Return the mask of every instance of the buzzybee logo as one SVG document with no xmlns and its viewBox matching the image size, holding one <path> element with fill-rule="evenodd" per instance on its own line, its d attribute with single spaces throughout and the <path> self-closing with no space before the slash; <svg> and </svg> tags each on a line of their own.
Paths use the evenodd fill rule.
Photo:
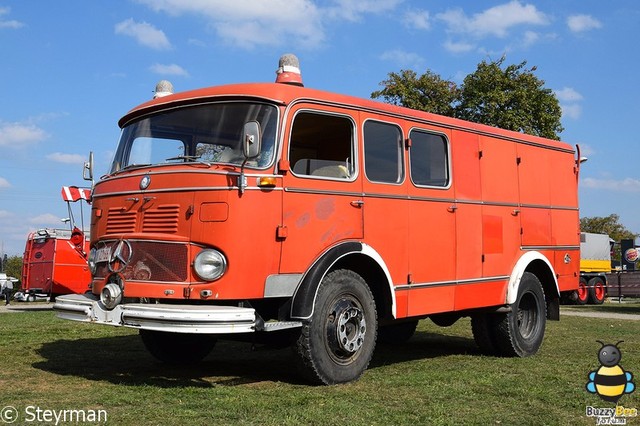
<svg viewBox="0 0 640 426">
<path fill-rule="evenodd" d="M 588 375 L 589 380 L 586 385 L 587 392 L 596 394 L 605 401 L 612 402 L 616 404 L 623 395 L 632 393 L 635 389 L 635 385 L 633 381 L 633 374 L 625 370 L 619 364 L 623 355 L 618 347 L 622 340 L 615 344 L 606 344 L 601 341 L 596 341 L 602 345 L 598 352 L 598 356 L 601 366 L 599 369 L 590 372 Z"/>
</svg>

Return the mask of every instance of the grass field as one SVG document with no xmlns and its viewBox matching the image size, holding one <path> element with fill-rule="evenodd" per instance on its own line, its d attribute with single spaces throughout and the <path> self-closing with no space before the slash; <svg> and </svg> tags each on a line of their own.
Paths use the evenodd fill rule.
<svg viewBox="0 0 640 426">
<path fill-rule="evenodd" d="M 18 425 L 27 421 L 27 409 L 33 415 L 35 406 L 45 410 L 106 410 L 109 424 L 126 425 L 248 424 L 269 425 L 436 425 L 442 424 L 515 425 L 596 425 L 596 419 L 585 416 L 585 406 L 613 407 L 585 390 L 588 372 L 599 368 L 597 340 L 615 343 L 623 339 L 621 366 L 635 375 L 636 384 L 640 385 L 640 321 L 583 318 L 563 316 L 561 321 L 548 323 L 544 344 L 537 356 L 522 359 L 498 358 L 481 355 L 474 344 L 468 319 L 461 320 L 451 327 L 441 328 L 427 320 L 421 321 L 416 335 L 406 344 L 394 346 L 378 346 L 368 371 L 356 383 L 324 387 L 309 386 L 297 377 L 289 348 L 277 349 L 236 342 L 221 342 L 199 367 L 169 368 L 157 362 L 146 352 L 135 330 L 81 324 L 57 319 L 52 311 L 0 313 L 0 408 L 10 405 L 18 410 Z M 621 405 L 640 409 L 640 390 L 620 399 Z M 640 304 L 622 304 L 624 313 L 640 313 Z M 608 304 L 593 309 L 617 311 L 616 304 Z M 640 424 L 638 417 L 628 420 L 627 424 Z"/>
</svg>

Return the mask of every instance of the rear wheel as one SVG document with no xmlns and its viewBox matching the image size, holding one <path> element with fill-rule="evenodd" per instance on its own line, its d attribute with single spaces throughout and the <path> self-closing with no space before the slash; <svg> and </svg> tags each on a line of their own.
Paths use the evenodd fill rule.
<svg viewBox="0 0 640 426">
<path fill-rule="evenodd" d="M 576 291 L 576 295 L 575 304 L 580 305 L 585 305 L 588 301 L 589 295 L 589 291 L 587 282 L 584 277 L 580 277 L 579 282 L 578 288 Z"/>
<path fill-rule="evenodd" d="M 540 348 L 544 335 L 546 323 L 546 307 L 543 289 L 541 284 L 537 277 L 531 273 L 525 272 L 522 277 L 515 302 L 512 306 L 512 310 L 496 323 L 494 337 L 496 346 L 500 354 L 504 356 L 516 356 L 523 357 L 535 354 Z"/>
<path fill-rule="evenodd" d="M 476 343 L 482 352 L 488 355 L 497 355 L 499 352 L 496 344 L 495 331 L 495 324 L 500 321 L 505 314 L 479 314 L 471 317 L 471 323 L 473 336 Z"/>
<path fill-rule="evenodd" d="M 599 305 L 603 303 L 605 299 L 606 295 L 606 287 L 602 278 L 600 277 L 595 277 L 590 279 L 588 283 L 589 291 L 589 302 L 593 304 Z"/>
<path fill-rule="evenodd" d="M 377 327 L 377 315 L 372 293 L 361 276 L 349 270 L 336 270 L 326 275 L 318 289 L 311 317 L 304 322 L 299 337 L 294 346 L 302 372 L 311 381 L 320 384 L 332 384 L 348 382 L 358 379 L 368 366 L 375 347 Z"/>
<path fill-rule="evenodd" d="M 211 352 L 217 340 L 213 335 L 201 334 L 175 333 L 141 329 L 139 331 L 142 341 L 146 348 L 154 357 L 163 362 L 174 365 L 185 364 L 194 364 L 199 362 Z"/>
</svg>

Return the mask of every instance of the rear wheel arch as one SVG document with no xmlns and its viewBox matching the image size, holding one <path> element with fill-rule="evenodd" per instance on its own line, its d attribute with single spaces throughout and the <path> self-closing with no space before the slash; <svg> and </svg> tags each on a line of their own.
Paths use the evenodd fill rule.
<svg viewBox="0 0 640 426">
<path fill-rule="evenodd" d="M 560 294 L 558 285 L 552 265 L 544 255 L 536 251 L 529 251 L 520 258 L 513 270 L 508 285 L 506 300 L 506 304 L 513 304 L 516 300 L 522 277 L 525 272 L 531 273 L 537 277 L 541 284 L 544 292 L 546 305 L 547 318 L 551 320 L 559 320 L 559 306 Z"/>
</svg>

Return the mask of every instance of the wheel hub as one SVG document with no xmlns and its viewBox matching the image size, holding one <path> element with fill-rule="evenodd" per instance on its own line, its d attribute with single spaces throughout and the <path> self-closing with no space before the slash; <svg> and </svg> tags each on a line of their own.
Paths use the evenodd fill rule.
<svg viewBox="0 0 640 426">
<path fill-rule="evenodd" d="M 343 299 L 336 304 L 328 324 L 329 328 L 327 329 L 330 346 L 333 346 L 333 353 L 341 357 L 354 355 L 363 345 L 366 332 L 366 321 L 362 310 L 351 302 Z"/>
<path fill-rule="evenodd" d="M 362 311 L 355 307 L 350 307 L 342 312 L 339 317 L 337 323 L 337 334 L 339 346 L 345 351 L 350 353 L 354 353 L 363 345 L 366 328 L 366 323 Z"/>
</svg>

